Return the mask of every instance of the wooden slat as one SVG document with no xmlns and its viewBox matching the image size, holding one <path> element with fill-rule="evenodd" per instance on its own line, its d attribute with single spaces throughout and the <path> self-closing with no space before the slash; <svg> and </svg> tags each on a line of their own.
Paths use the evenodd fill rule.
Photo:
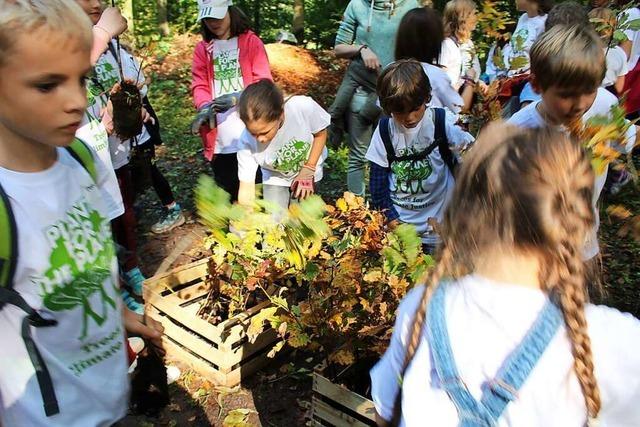
<svg viewBox="0 0 640 427">
<path fill-rule="evenodd" d="M 153 292 L 159 294 L 167 290 L 173 289 L 176 285 L 184 284 L 206 276 L 208 272 L 208 265 L 209 259 L 205 258 L 196 262 L 179 267 L 169 272 L 147 279 L 144 286 L 144 297 L 147 301 L 147 293 Z"/>
<path fill-rule="evenodd" d="M 167 302 L 171 302 L 180 305 L 184 304 L 197 299 L 202 296 L 208 294 L 211 288 L 206 282 L 200 281 L 188 287 L 167 295 L 165 296 L 161 296 L 161 298 L 164 298 Z"/>
<path fill-rule="evenodd" d="M 220 330 L 219 328 L 202 319 L 198 316 L 188 315 L 183 308 L 163 300 L 164 299 L 159 299 L 152 302 L 151 303 L 159 312 L 172 318 L 186 327 L 195 331 L 210 340 L 218 344 L 222 344 Z"/>
<path fill-rule="evenodd" d="M 375 422 L 375 408 L 372 401 L 358 394 L 353 392 L 342 386 L 331 382 L 317 372 L 313 373 L 313 390 L 319 394 L 348 408 L 349 409 Z"/>
<path fill-rule="evenodd" d="M 313 418 L 317 420 L 321 420 L 325 422 L 325 424 L 329 424 L 336 427 L 369 427 L 368 425 L 348 415 L 336 408 L 334 408 L 314 396 L 312 399 L 313 414 Z M 319 423 L 316 425 L 323 425 Z"/>
</svg>

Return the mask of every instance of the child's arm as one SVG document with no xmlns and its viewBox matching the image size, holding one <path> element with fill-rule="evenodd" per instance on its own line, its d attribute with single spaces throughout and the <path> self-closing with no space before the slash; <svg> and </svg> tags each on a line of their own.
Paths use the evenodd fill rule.
<svg viewBox="0 0 640 427">
<path fill-rule="evenodd" d="M 239 186 L 238 199 L 239 204 L 248 206 L 252 205 L 255 199 L 255 179 L 257 170 L 259 166 L 254 157 L 252 151 L 251 137 L 245 129 L 241 137 L 241 147 L 237 153 Z"/>
<path fill-rule="evenodd" d="M 390 168 L 381 166 L 370 160 L 370 183 L 369 188 L 371 195 L 371 202 L 373 209 L 382 210 L 389 222 L 396 221 L 399 219 L 399 215 L 393 204 L 390 196 L 391 194 L 389 186 L 389 182 Z"/>
<path fill-rule="evenodd" d="M 96 63 L 99 58 L 108 47 L 109 42 L 115 37 L 126 31 L 127 27 L 127 21 L 121 14 L 118 8 L 114 7 L 108 7 L 103 12 L 98 22 L 93 28 L 93 35 L 94 39 L 90 59 L 92 65 Z"/>
<path fill-rule="evenodd" d="M 617 78 L 614 84 L 614 88 L 615 88 L 617 94 L 622 94 L 624 90 L 625 76 L 626 75 L 622 75 Z"/>
<path fill-rule="evenodd" d="M 473 136 L 456 125 L 456 118 L 450 111 L 445 111 L 445 131 L 449 145 L 454 153 L 459 153 L 464 150 L 474 142 L 475 140 Z"/>
</svg>

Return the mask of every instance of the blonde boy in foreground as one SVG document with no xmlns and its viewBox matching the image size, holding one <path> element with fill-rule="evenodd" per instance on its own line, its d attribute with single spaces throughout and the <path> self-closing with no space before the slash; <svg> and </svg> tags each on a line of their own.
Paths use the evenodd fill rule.
<svg viewBox="0 0 640 427">
<path fill-rule="evenodd" d="M 86 77 L 90 70 L 91 26 L 87 17 L 74 0 L 0 0 L 0 187 L 2 198 L 0 217 L 0 409 L 0 423 L 3 427 L 22 426 L 110 426 L 126 414 L 128 393 L 127 362 L 124 340 L 125 330 L 159 340 L 163 328 L 154 322 L 144 324 L 144 318 L 121 307 L 117 283 L 117 266 L 108 218 L 116 204 L 103 198 L 101 190 L 107 178 L 106 170 L 88 147 L 74 137 L 86 107 Z"/>
</svg>

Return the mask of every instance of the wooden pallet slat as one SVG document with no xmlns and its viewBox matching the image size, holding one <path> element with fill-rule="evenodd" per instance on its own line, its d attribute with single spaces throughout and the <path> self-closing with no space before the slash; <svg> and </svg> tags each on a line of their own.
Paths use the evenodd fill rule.
<svg viewBox="0 0 640 427">
<path fill-rule="evenodd" d="M 323 370 L 327 366 L 323 364 L 315 368 L 313 375 L 313 400 L 312 398 L 313 418 L 317 425 L 341 427 L 364 426 L 376 426 L 375 417 L 375 408 L 372 401 L 352 391 L 341 385 L 333 383 L 322 374 Z"/>
<path fill-rule="evenodd" d="M 149 315 L 163 324 L 165 331 L 164 341 L 169 355 L 185 362 L 206 378 L 217 384 L 228 386 L 235 386 L 244 378 L 253 373 L 269 362 L 268 353 L 279 340 L 277 332 L 269 327 L 253 342 L 249 342 L 245 334 L 253 317 L 263 309 L 270 306 L 270 301 L 262 302 L 240 314 L 217 325 L 213 325 L 197 315 L 201 300 L 209 291 L 208 279 L 209 269 L 209 259 L 204 259 L 152 278 L 146 280 L 144 293 Z"/>
</svg>

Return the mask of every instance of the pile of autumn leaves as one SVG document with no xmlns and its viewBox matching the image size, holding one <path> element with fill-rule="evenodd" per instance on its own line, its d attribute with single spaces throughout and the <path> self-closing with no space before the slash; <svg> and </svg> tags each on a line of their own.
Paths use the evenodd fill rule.
<svg viewBox="0 0 640 427">
<path fill-rule="evenodd" d="M 418 282 L 432 264 L 432 259 L 422 253 L 420 238 L 412 226 L 402 225 L 392 230 L 388 228 L 383 213 L 369 209 L 362 198 L 346 192 L 333 206 L 324 204 L 317 195 L 291 206 L 280 223 L 273 222 L 271 213 L 276 207 L 258 200 L 253 209 L 230 204 L 227 195 L 208 178 L 202 178 L 196 193 L 197 208 L 203 221 L 212 232 L 207 243 L 212 252 L 212 272 L 219 294 L 212 293 L 210 298 L 218 298 L 222 295 L 230 300 L 230 317 L 248 308 L 247 304 L 256 293 L 269 299 L 272 304 L 253 317 L 247 333 L 250 339 L 256 339 L 267 326 L 276 329 L 281 339 L 270 354 L 274 354 L 286 344 L 296 348 L 304 348 L 325 353 L 329 362 L 349 365 L 362 358 L 374 357 L 384 352 L 388 345 L 398 304 L 407 291 Z"/>
</svg>

